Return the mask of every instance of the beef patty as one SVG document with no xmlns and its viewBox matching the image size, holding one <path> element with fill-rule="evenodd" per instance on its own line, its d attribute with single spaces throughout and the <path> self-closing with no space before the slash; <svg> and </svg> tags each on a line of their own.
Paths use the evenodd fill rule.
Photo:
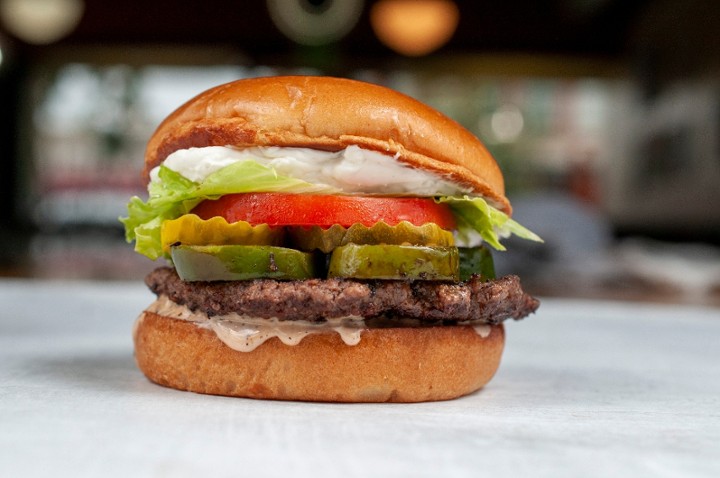
<svg viewBox="0 0 720 478">
<path fill-rule="evenodd" d="M 167 267 L 156 268 L 146 278 L 146 284 L 155 294 L 168 296 L 173 302 L 184 305 L 194 311 L 200 311 L 212 316 L 234 312 L 242 315 L 283 320 L 323 321 L 324 319 L 357 316 L 387 324 L 397 320 L 409 320 L 435 325 L 439 323 L 450 325 L 459 322 L 475 324 L 497 324 L 507 319 L 520 319 L 534 312 L 539 307 L 539 301 L 524 292 L 517 276 L 506 276 L 496 280 L 484 282 L 476 278 L 460 283 L 449 283 L 418 281 L 413 282 L 389 280 L 312 279 L 300 281 L 281 281 L 270 279 L 261 279 L 248 281 L 208 282 L 186 282 L 180 279 L 174 269 Z"/>
</svg>

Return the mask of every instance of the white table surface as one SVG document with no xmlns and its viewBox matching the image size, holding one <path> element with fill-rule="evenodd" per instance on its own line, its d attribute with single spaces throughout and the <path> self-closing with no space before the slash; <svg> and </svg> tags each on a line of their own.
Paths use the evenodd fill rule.
<svg viewBox="0 0 720 478">
<path fill-rule="evenodd" d="M 167 389 L 149 383 L 134 366 L 130 333 L 133 320 L 153 296 L 140 283 L 44 282 L 0 280 L 0 477 L 44 476 L 216 476 L 350 477 L 359 476 L 513 476 L 583 477 L 594 476 L 720 477 L 720 309 L 580 301 L 544 300 L 538 315 L 507 325 L 508 342 L 499 373 L 483 391 L 455 401 L 418 404 L 324 404 L 260 401 L 199 395 Z"/>
</svg>

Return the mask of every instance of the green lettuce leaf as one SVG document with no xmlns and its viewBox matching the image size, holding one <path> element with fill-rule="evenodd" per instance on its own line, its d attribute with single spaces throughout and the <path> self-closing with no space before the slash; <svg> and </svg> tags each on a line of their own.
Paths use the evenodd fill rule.
<svg viewBox="0 0 720 478">
<path fill-rule="evenodd" d="M 458 226 L 458 236 L 465 242 L 472 242 L 472 236 L 479 233 L 483 241 L 497 250 L 503 251 L 507 249 L 500 243 L 500 239 L 508 237 L 513 234 L 524 239 L 539 242 L 543 242 L 541 238 L 517 222 L 513 220 L 506 214 L 490 205 L 483 198 L 464 196 L 460 197 L 454 196 L 444 196 L 435 199 L 439 203 L 447 203 L 453 212 Z"/>
<path fill-rule="evenodd" d="M 191 211 L 197 204 L 206 199 L 215 199 L 225 194 L 253 192 L 273 192 L 329 194 L 336 194 L 341 191 L 329 186 L 312 184 L 299 179 L 278 175 L 274 169 L 250 160 L 234 163 L 211 174 L 199 184 L 164 166 L 160 166 L 157 180 L 151 181 L 148 190 L 149 196 L 146 202 L 135 195 L 128 204 L 128 216 L 119 219 L 125 226 L 127 242 L 135 241 L 135 251 L 154 260 L 163 256 L 160 234 L 163 221 L 176 218 Z M 446 196 L 435 199 L 441 203 L 447 203 L 451 208 L 458 224 L 458 234 L 466 243 L 478 234 L 488 244 L 498 250 L 506 250 L 499 240 L 512 234 L 528 240 L 541 241 L 539 237 L 487 203 L 481 198 L 465 196 L 461 197 Z"/>
<path fill-rule="evenodd" d="M 195 182 L 164 166 L 159 167 L 158 181 L 151 181 L 148 189 L 149 197 L 146 202 L 136 196 L 131 199 L 128 205 L 128 216 L 120 219 L 125 228 L 127 242 L 135 241 L 135 251 L 154 260 L 163 255 L 160 237 L 161 226 L 163 221 L 176 218 L 191 211 L 196 205 L 206 199 L 215 199 L 225 194 L 251 192 L 276 192 L 333 194 L 339 191 L 328 186 L 316 185 L 297 179 L 278 175 L 274 169 L 260 164 L 250 160 L 234 163 L 211 174 L 201 183 Z"/>
</svg>

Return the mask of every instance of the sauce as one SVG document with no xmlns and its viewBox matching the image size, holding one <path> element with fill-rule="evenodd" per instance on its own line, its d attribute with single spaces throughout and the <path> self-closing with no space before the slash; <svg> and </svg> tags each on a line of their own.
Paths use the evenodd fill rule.
<svg viewBox="0 0 720 478">
<path fill-rule="evenodd" d="M 192 312 L 187 307 L 175 303 L 165 296 L 161 296 L 145 310 L 167 317 L 194 322 L 199 326 L 213 331 L 222 342 L 235 350 L 246 352 L 250 352 L 272 337 L 276 337 L 287 345 L 297 345 L 302 339 L 311 334 L 332 331 L 339 334 L 344 343 L 351 346 L 360 343 L 364 322 L 360 317 L 351 317 L 330 319 L 322 323 L 315 323 L 304 321 L 283 321 L 273 318 L 269 319 L 253 317 L 233 313 L 225 315 L 209 317 L 201 312 Z"/>
<path fill-rule="evenodd" d="M 491 326 L 487 324 L 482 324 L 478 325 L 474 325 L 473 328 L 478 335 L 482 338 L 486 338 L 490 335 L 491 331 Z"/>
<path fill-rule="evenodd" d="M 223 146 L 211 146 L 177 150 L 168 156 L 163 163 L 168 168 L 195 182 L 201 182 L 209 175 L 236 162 L 250 160 L 272 168 L 280 175 L 301 179 L 313 184 L 330 186 L 349 194 L 373 194 L 396 195 L 411 194 L 415 196 L 459 195 L 467 193 L 455 184 L 429 172 L 408 166 L 387 155 L 355 146 L 350 146 L 340 151 L 333 152 L 306 148 L 276 147 L 255 147 L 240 149 Z M 151 173 L 152 181 L 158 181 L 157 167 Z"/>
<path fill-rule="evenodd" d="M 276 337 L 283 343 L 287 345 L 297 345 L 308 335 L 316 333 L 325 333 L 331 331 L 339 334 L 344 343 L 350 346 L 356 345 L 360 342 L 362 331 L 366 328 L 364 321 L 361 317 L 350 317 L 329 319 L 325 322 L 319 323 L 304 321 L 284 321 L 274 318 L 270 319 L 246 316 L 235 313 L 210 317 L 201 312 L 194 312 L 182 305 L 174 303 L 166 296 L 161 296 L 145 310 L 167 317 L 196 323 L 198 326 L 212 330 L 220 340 L 232 349 L 243 352 L 250 352 L 271 338 Z M 486 324 L 472 325 L 473 330 L 482 338 L 487 338 L 491 332 L 491 325 Z"/>
</svg>

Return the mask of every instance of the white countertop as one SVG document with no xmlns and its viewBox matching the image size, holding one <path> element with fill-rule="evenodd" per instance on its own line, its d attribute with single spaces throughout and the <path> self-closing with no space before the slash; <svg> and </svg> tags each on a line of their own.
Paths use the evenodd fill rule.
<svg viewBox="0 0 720 478">
<path fill-rule="evenodd" d="M 601 476 L 720 477 L 720 309 L 577 301 L 545 300 L 536 316 L 507 325 L 507 346 L 499 373 L 484 390 L 459 400 L 419 404 L 326 404 L 261 401 L 199 395 L 167 389 L 149 383 L 134 366 L 130 333 L 134 319 L 153 297 L 140 283 L 42 282 L 0 280 L 0 475 L 11 477 L 46 476 L 244 476 L 324 477 L 385 476 L 443 477 L 448 476 L 577 477 Z"/>
</svg>

